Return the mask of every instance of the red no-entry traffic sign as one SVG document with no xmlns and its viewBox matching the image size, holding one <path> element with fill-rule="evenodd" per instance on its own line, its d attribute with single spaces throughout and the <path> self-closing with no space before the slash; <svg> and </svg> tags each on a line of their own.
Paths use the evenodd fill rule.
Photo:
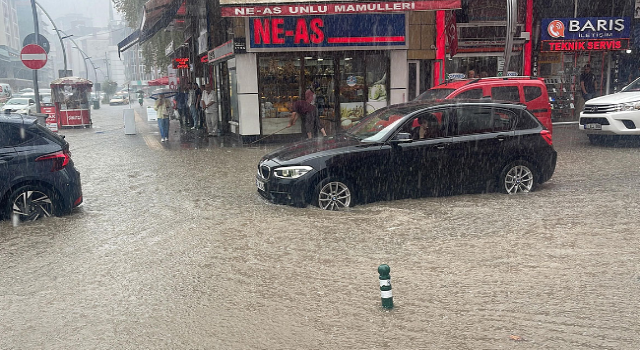
<svg viewBox="0 0 640 350">
<path fill-rule="evenodd" d="M 35 70 L 40 69 L 46 65 L 47 59 L 47 55 L 45 49 L 38 45 L 30 44 L 23 47 L 20 54 L 21 59 L 24 65 L 29 68 Z"/>
</svg>

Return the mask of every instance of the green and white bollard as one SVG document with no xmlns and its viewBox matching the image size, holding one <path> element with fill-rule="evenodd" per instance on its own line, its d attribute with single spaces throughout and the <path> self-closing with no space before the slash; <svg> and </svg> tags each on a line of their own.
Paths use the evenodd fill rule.
<svg viewBox="0 0 640 350">
<path fill-rule="evenodd" d="M 381 264 L 378 268 L 380 287 L 382 307 L 386 309 L 392 309 L 393 305 L 392 288 L 390 280 L 390 267 L 386 264 Z"/>
</svg>

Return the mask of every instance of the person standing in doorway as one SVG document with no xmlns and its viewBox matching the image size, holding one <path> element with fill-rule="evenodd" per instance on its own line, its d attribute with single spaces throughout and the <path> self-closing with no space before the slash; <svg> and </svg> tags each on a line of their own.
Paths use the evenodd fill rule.
<svg viewBox="0 0 640 350">
<path fill-rule="evenodd" d="M 207 129 L 208 131 L 208 136 L 217 136 L 218 128 L 218 116 L 217 99 L 215 91 L 213 91 L 211 83 L 205 85 L 205 90 L 201 101 L 202 109 L 204 110 Z"/>
<path fill-rule="evenodd" d="M 590 64 L 586 64 L 583 72 L 580 77 L 580 81 L 581 91 L 585 102 L 586 102 L 594 97 L 596 89 L 595 86 L 595 77 L 590 68 Z"/>
</svg>

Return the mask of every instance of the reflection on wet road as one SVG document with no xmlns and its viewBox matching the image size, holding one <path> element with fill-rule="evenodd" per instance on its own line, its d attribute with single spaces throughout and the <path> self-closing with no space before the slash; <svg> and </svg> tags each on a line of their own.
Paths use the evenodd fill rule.
<svg viewBox="0 0 640 350">
<path fill-rule="evenodd" d="M 0 222 L 0 263 L 3 267 L 0 289 L 0 349 L 115 349 L 119 348 L 180 349 L 482 349 L 510 348 L 527 349 L 636 349 L 639 339 L 640 277 L 638 247 L 640 147 L 594 147 L 571 126 L 555 128 L 554 136 L 559 161 L 554 178 L 534 193 L 522 195 L 478 194 L 384 202 L 358 206 L 343 212 L 325 212 L 312 207 L 302 209 L 265 203 L 256 193 L 254 179 L 257 161 L 274 146 L 221 147 L 221 140 L 207 139 L 194 148 L 176 139 L 161 146 L 154 125 L 141 125 L 138 135 L 123 135 L 120 107 L 104 107 L 94 113 L 94 129 L 64 130 L 76 165 L 82 174 L 85 204 L 71 215 L 14 227 L 8 222 Z M 395 306 L 392 312 L 381 311 L 376 267 L 382 263 L 390 264 Z M 511 334 L 524 338 L 520 343 L 510 339 Z"/>
</svg>

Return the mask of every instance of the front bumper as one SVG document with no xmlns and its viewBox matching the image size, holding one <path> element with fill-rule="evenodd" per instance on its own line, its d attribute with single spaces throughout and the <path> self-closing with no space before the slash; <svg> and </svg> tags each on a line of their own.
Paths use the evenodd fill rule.
<svg viewBox="0 0 640 350">
<path fill-rule="evenodd" d="M 622 111 L 606 113 L 580 113 L 579 130 L 584 131 L 588 134 L 611 135 L 640 135 L 640 111 Z"/>
<path fill-rule="evenodd" d="M 272 202 L 279 204 L 283 204 L 299 206 L 305 206 L 309 203 L 308 194 L 312 185 L 311 180 L 314 176 L 308 173 L 296 179 L 284 179 L 278 178 L 273 175 L 266 179 L 259 175 L 256 175 L 255 180 L 258 193 L 264 198 Z"/>
</svg>

